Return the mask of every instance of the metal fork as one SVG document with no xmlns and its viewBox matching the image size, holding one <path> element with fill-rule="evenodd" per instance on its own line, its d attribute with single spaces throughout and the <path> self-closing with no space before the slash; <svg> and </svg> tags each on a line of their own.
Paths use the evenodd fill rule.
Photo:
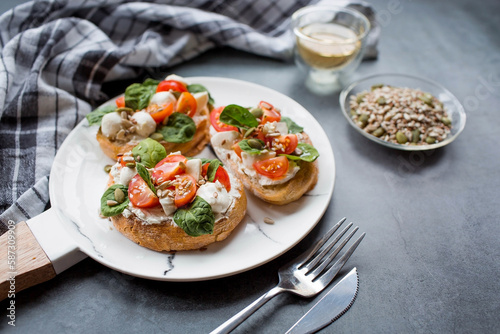
<svg viewBox="0 0 500 334">
<path fill-rule="evenodd" d="M 353 225 L 351 222 L 330 242 L 325 247 L 325 244 L 346 220 L 344 217 L 326 233 L 326 235 L 303 254 L 283 267 L 279 271 L 279 281 L 278 285 L 270 290 L 210 333 L 211 334 L 229 333 L 269 300 L 275 296 L 283 292 L 290 292 L 303 297 L 311 297 L 316 295 L 324 289 L 335 277 L 350 257 L 366 234 L 364 232 L 333 265 L 329 266 L 341 250 L 358 230 L 356 226 L 345 239 L 332 251 L 333 248 Z"/>
</svg>

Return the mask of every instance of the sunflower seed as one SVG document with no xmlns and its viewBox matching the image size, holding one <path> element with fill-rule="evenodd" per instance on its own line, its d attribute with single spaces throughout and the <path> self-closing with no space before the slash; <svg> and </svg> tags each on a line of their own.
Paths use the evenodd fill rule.
<svg viewBox="0 0 500 334">
<path fill-rule="evenodd" d="M 269 224 L 274 224 L 275 222 L 272 218 L 268 217 L 265 217 L 264 219 L 264 223 Z"/>
</svg>

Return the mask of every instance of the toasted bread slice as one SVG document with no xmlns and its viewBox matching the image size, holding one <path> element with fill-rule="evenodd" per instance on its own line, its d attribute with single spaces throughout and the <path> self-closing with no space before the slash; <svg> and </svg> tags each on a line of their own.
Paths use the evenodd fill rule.
<svg viewBox="0 0 500 334">
<path fill-rule="evenodd" d="M 241 196 L 233 198 L 233 202 L 226 213 L 215 221 L 213 233 L 194 237 L 189 235 L 182 229 L 175 224 L 172 217 L 167 217 L 159 224 L 144 224 L 144 222 L 132 213 L 128 218 L 121 214 L 110 218 L 115 228 L 129 239 L 141 246 L 149 248 L 156 251 L 173 251 L 194 250 L 202 248 L 217 241 L 221 241 L 227 238 L 242 220 L 245 216 L 247 199 L 242 185 L 233 184 L 239 192 Z M 234 183 L 239 181 L 232 180 Z"/>
<path fill-rule="evenodd" d="M 281 184 L 269 185 L 262 185 L 253 178 L 245 174 L 237 157 L 234 157 L 235 153 L 233 152 L 229 155 L 214 147 L 217 156 L 229 169 L 233 175 L 237 177 L 251 193 L 265 201 L 277 205 L 284 205 L 297 200 L 303 196 L 307 192 L 313 189 L 317 182 L 318 178 L 318 171 L 317 162 L 296 161 L 300 168 L 293 178 Z M 306 133 L 302 133 L 304 142 L 312 144 Z"/>
<path fill-rule="evenodd" d="M 184 156 L 194 156 L 201 152 L 209 141 L 209 130 L 210 124 L 208 119 L 209 111 L 205 108 L 194 119 L 196 126 L 196 132 L 193 139 L 191 141 L 184 143 L 171 143 L 163 140 L 159 141 L 165 148 L 168 153 L 180 151 Z M 112 141 L 102 134 L 100 127 L 96 136 L 102 150 L 107 156 L 116 161 L 119 154 L 123 154 L 130 151 L 144 138 L 128 141 Z"/>
</svg>

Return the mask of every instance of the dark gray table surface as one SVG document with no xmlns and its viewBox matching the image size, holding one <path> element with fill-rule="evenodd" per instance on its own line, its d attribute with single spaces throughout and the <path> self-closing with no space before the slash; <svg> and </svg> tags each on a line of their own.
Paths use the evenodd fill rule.
<svg viewBox="0 0 500 334">
<path fill-rule="evenodd" d="M 464 132 L 450 146 L 427 153 L 407 153 L 382 147 L 361 136 L 349 126 L 341 113 L 337 94 L 321 97 L 310 94 L 302 84 L 303 79 L 294 65 L 226 49 L 212 51 L 171 70 L 183 76 L 217 76 L 242 79 L 272 88 L 293 98 L 309 110 L 322 125 L 330 140 L 336 160 L 336 184 L 330 206 L 317 226 L 301 243 L 284 255 L 258 268 L 230 277 L 204 282 L 175 283 L 150 281 L 118 273 L 90 259 L 86 259 L 50 281 L 16 295 L 16 329 L 8 326 L 5 316 L 0 322 L 0 331 L 30 333 L 204 333 L 209 332 L 276 284 L 278 268 L 303 250 L 343 216 L 359 225 L 367 236 L 342 272 L 356 266 L 360 275 L 360 290 L 353 308 L 321 333 L 499 333 L 500 295 L 500 209 L 499 200 L 500 174 L 499 142 L 500 68 L 500 2 L 496 0 L 484 1 L 396 1 L 373 1 L 383 27 L 379 48 L 379 60 L 361 63 L 355 77 L 387 72 L 415 74 L 438 81 L 456 95 L 466 108 L 467 122 Z M 234 333 L 283 333 L 320 298 L 306 299 L 284 294 L 273 299 L 234 331 Z M 0 306 L 3 316 L 7 305 L 4 301 Z"/>
</svg>

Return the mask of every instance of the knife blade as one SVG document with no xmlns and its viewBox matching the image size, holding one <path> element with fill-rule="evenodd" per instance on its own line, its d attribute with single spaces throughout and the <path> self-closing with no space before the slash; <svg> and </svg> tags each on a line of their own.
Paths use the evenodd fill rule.
<svg viewBox="0 0 500 334">
<path fill-rule="evenodd" d="M 314 333 L 332 323 L 345 313 L 352 305 L 357 295 L 359 283 L 357 269 L 354 268 L 346 275 L 332 288 L 302 317 L 285 333 L 288 334 L 297 334 Z"/>
</svg>

